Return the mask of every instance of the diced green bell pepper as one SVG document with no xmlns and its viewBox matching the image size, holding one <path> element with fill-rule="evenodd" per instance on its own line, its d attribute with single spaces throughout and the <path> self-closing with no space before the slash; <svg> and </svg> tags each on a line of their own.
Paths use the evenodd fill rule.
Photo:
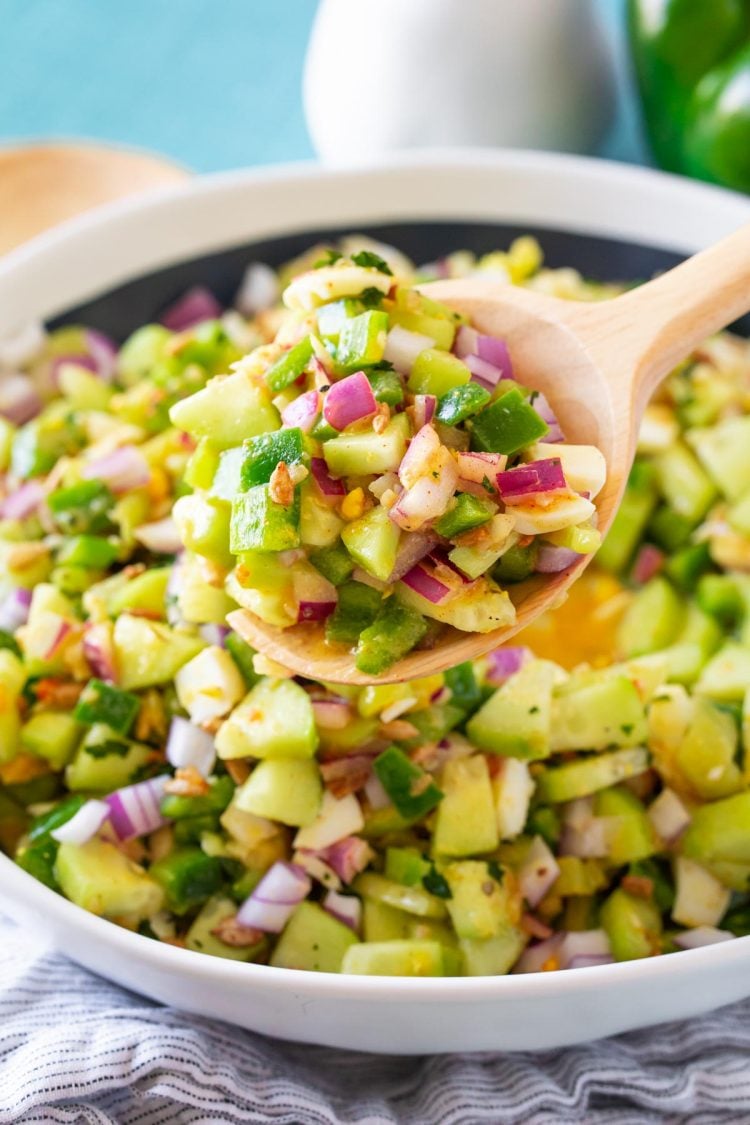
<svg viewBox="0 0 750 1125">
<path fill-rule="evenodd" d="M 304 440 L 300 428 L 288 428 L 250 438 L 243 445 L 243 459 L 240 472 L 241 487 L 245 492 L 254 486 L 268 483 L 279 462 L 284 462 L 287 466 L 301 461 L 304 453 Z"/>
<path fill-rule="evenodd" d="M 73 714 L 76 720 L 89 725 L 104 723 L 117 733 L 128 736 L 140 708 L 140 700 L 138 696 L 105 683 L 98 679 L 90 679 L 76 704 Z"/>
<path fill-rule="evenodd" d="M 407 820 L 418 820 L 438 805 L 443 795 L 428 773 L 412 762 L 402 750 L 395 746 L 390 746 L 373 761 L 373 769 L 398 812 Z"/>
<path fill-rule="evenodd" d="M 219 890 L 223 879 L 221 863 L 217 857 L 207 855 L 199 848 L 185 848 L 176 849 L 164 858 L 151 865 L 148 873 L 164 890 L 168 908 L 178 914 L 183 914 L 193 907 L 204 902 Z"/>
<path fill-rule="evenodd" d="M 58 526 L 68 534 L 83 533 L 94 534 L 108 532 L 112 527 L 110 515 L 115 501 L 113 495 L 103 481 L 91 480 L 55 490 L 47 498 L 47 504 Z"/>
<path fill-rule="evenodd" d="M 477 383 L 469 383 L 453 388 L 442 395 L 439 399 L 435 415 L 438 421 L 446 425 L 455 426 L 474 415 L 485 406 L 491 399 L 491 393 Z"/>
<path fill-rule="evenodd" d="M 378 675 L 414 648 L 426 633 L 428 625 L 420 614 L 404 605 L 394 594 L 384 601 L 373 623 L 360 634 L 355 656 L 355 664 L 358 670 L 369 675 Z"/>
<path fill-rule="evenodd" d="M 272 392 L 277 393 L 289 386 L 301 376 L 312 357 L 313 351 L 311 337 L 307 336 L 283 354 L 265 373 L 265 381 Z"/>
<path fill-rule="evenodd" d="M 335 609 L 326 622 L 326 640 L 333 643 L 355 644 L 363 631 L 372 625 L 380 610 L 382 599 L 379 591 L 362 583 L 354 582 L 345 582 L 338 590 L 339 598 Z"/>
<path fill-rule="evenodd" d="M 471 448 L 481 452 L 496 452 L 511 455 L 543 437 L 549 428 L 518 387 L 512 387 L 475 415 L 471 424 Z"/>
<path fill-rule="evenodd" d="M 337 363 L 346 370 L 372 365 L 382 361 L 388 327 L 388 314 L 382 311 L 370 310 L 345 320 L 341 326 L 336 353 Z"/>
<path fill-rule="evenodd" d="M 375 368 L 365 372 L 372 389 L 376 401 L 384 403 L 391 407 L 399 406 L 404 400 L 405 395 L 401 378 L 395 370 Z"/>
<path fill-rule="evenodd" d="M 496 511 L 494 506 L 468 493 L 460 493 L 456 496 L 454 505 L 436 522 L 435 529 L 444 538 L 453 539 L 462 534 L 489 521 Z"/>
</svg>

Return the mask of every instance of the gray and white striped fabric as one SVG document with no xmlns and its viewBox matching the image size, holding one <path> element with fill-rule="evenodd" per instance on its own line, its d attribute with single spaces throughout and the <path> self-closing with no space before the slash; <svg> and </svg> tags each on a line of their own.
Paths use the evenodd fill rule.
<svg viewBox="0 0 750 1125">
<path fill-rule="evenodd" d="M 750 1123 L 750 1003 L 734 1006 L 689 1024 L 673 1025 L 559 1052 L 412 1058 L 371 1056 L 276 1042 L 232 1027 L 154 1004 L 80 969 L 5 921 L 0 924 L 0 1123 L 80 1125 L 235 1125 L 266 1122 L 276 1125 L 438 1125 L 603 1123 L 617 1125 L 689 1121 L 693 1125 Z"/>
</svg>

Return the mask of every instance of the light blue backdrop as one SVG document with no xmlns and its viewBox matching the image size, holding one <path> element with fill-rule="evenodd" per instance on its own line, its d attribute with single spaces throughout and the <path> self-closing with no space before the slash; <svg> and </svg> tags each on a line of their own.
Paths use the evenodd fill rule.
<svg viewBox="0 0 750 1125">
<path fill-rule="evenodd" d="M 199 171 L 309 157 L 313 155 L 303 118 L 300 89 L 303 57 L 317 0 L 0 0 L 0 141 L 56 136 L 105 138 L 161 151 Z M 622 0 L 600 0 L 616 48 L 621 96 L 618 118 L 602 149 L 602 154 L 635 161 L 643 158 L 626 72 L 622 26 Z"/>
</svg>

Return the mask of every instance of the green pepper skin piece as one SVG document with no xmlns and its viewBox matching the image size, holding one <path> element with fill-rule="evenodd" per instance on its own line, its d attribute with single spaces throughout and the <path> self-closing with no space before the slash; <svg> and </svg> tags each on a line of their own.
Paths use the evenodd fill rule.
<svg viewBox="0 0 750 1125">
<path fill-rule="evenodd" d="M 87 533 L 94 534 L 109 531 L 112 525 L 109 515 L 115 501 L 114 495 L 102 481 L 90 480 L 56 490 L 47 497 L 47 504 L 59 527 L 67 533 Z"/>
<path fill-rule="evenodd" d="M 460 493 L 456 498 L 454 507 L 448 510 L 437 522 L 435 526 L 437 533 L 448 539 L 453 539 L 465 532 L 488 522 L 496 511 L 495 507 L 468 493 Z"/>
<path fill-rule="evenodd" d="M 422 616 L 406 606 L 396 596 L 390 596 L 383 604 L 373 623 L 361 633 L 355 656 L 355 664 L 358 670 L 369 675 L 375 675 L 385 670 L 416 646 L 424 636 L 428 628 L 427 623 Z"/>
<path fill-rule="evenodd" d="M 59 890 L 59 886 L 54 873 L 54 867 L 59 845 L 58 842 L 48 836 L 45 836 L 20 849 L 16 857 L 17 864 L 24 870 L 52 890 Z"/>
<path fill-rule="evenodd" d="M 97 679 L 93 679 L 88 682 L 75 707 L 73 714 L 78 721 L 89 725 L 104 723 L 119 734 L 128 736 L 140 708 L 140 698 L 136 695 L 114 687 Z"/>
<path fill-rule="evenodd" d="M 209 813 L 220 813 L 225 810 L 232 798 L 235 787 L 230 777 L 223 776 L 210 781 L 210 791 L 206 794 L 199 796 L 184 796 L 169 794 L 161 801 L 161 811 L 164 817 L 175 820 L 200 816 Z"/>
<path fill-rule="evenodd" d="M 287 466 L 301 461 L 304 451 L 302 431 L 298 428 L 290 428 L 259 435 L 246 441 L 244 447 L 244 458 L 240 473 L 241 490 L 247 491 L 254 486 L 268 483 L 279 462 L 284 462 Z"/>
<path fill-rule="evenodd" d="M 376 401 L 385 403 L 392 407 L 398 406 L 404 401 L 405 395 L 401 378 L 395 370 L 376 369 L 365 372 L 372 389 Z"/>
<path fill-rule="evenodd" d="M 436 416 L 437 420 L 447 425 L 455 426 L 462 422 L 482 409 L 491 400 L 491 393 L 476 383 L 468 383 L 461 386 L 453 388 L 440 397 L 437 405 Z"/>
<path fill-rule="evenodd" d="M 102 537 L 87 535 L 79 535 L 65 542 L 60 549 L 57 556 L 57 563 L 71 566 L 89 568 L 96 570 L 108 568 L 117 558 L 120 552 L 118 545 Z"/>
<path fill-rule="evenodd" d="M 339 599 L 336 608 L 326 621 L 326 640 L 332 643 L 340 643 L 353 644 L 357 642 L 362 632 L 374 623 L 381 605 L 381 596 L 379 592 L 363 583 L 353 582 L 346 582 L 338 588 Z"/>
<path fill-rule="evenodd" d="M 87 797 L 81 794 L 75 794 L 64 799 L 52 809 L 33 820 L 29 832 L 29 840 L 34 842 L 48 838 L 51 832 L 65 823 L 73 817 L 86 802 Z"/>
<path fill-rule="evenodd" d="M 671 171 L 687 173 L 741 190 L 750 191 L 750 5 L 747 0 L 629 0 L 628 15 L 631 47 L 641 95 L 646 130 L 657 161 Z"/>
<path fill-rule="evenodd" d="M 380 754 L 373 762 L 374 771 L 390 798 L 397 811 L 407 820 L 417 820 L 436 807 L 444 795 L 425 771 L 410 761 L 406 754 L 393 744 Z"/>
<path fill-rule="evenodd" d="M 286 352 L 266 371 L 265 378 L 266 384 L 272 392 L 277 393 L 289 386 L 303 373 L 312 356 L 312 342 L 310 337 L 308 336 Z"/>
<path fill-rule="evenodd" d="M 169 908 L 180 915 L 192 907 L 200 904 L 220 889 L 223 876 L 221 861 L 217 858 L 206 855 L 199 847 L 184 847 L 176 850 L 150 867 L 149 874 L 160 883 L 164 890 Z"/>
<path fill-rule="evenodd" d="M 471 425 L 471 449 L 480 452 L 495 452 L 511 455 L 545 436 L 549 428 L 518 387 L 512 387 L 484 408 L 475 416 Z"/>
<path fill-rule="evenodd" d="M 339 542 L 330 547 L 322 548 L 310 554 L 309 560 L 316 569 L 335 586 L 339 587 L 348 581 L 354 571 L 354 563 L 343 544 Z"/>
</svg>

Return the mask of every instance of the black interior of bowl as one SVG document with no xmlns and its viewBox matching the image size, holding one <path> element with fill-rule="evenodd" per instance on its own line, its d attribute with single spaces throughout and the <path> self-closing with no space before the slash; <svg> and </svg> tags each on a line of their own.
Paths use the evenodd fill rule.
<svg viewBox="0 0 750 1125">
<path fill-rule="evenodd" d="M 398 247 L 418 264 L 430 261 L 462 248 L 481 254 L 507 247 L 520 233 L 536 236 L 544 251 L 546 265 L 554 268 L 565 266 L 577 268 L 585 277 L 601 281 L 639 281 L 670 268 L 681 260 L 682 255 L 632 242 L 537 227 L 455 221 L 422 223 L 413 221 L 356 227 L 357 231 Z M 147 274 L 73 308 L 51 321 L 52 328 L 72 321 L 97 328 L 121 341 L 138 326 L 157 319 L 162 310 L 193 285 L 206 285 L 223 304 L 230 305 L 248 262 L 260 260 L 276 267 L 290 260 L 317 242 L 333 241 L 352 228 L 312 230 L 253 242 L 192 259 Z M 734 327 L 746 334 L 750 334 L 750 316 Z"/>
</svg>

